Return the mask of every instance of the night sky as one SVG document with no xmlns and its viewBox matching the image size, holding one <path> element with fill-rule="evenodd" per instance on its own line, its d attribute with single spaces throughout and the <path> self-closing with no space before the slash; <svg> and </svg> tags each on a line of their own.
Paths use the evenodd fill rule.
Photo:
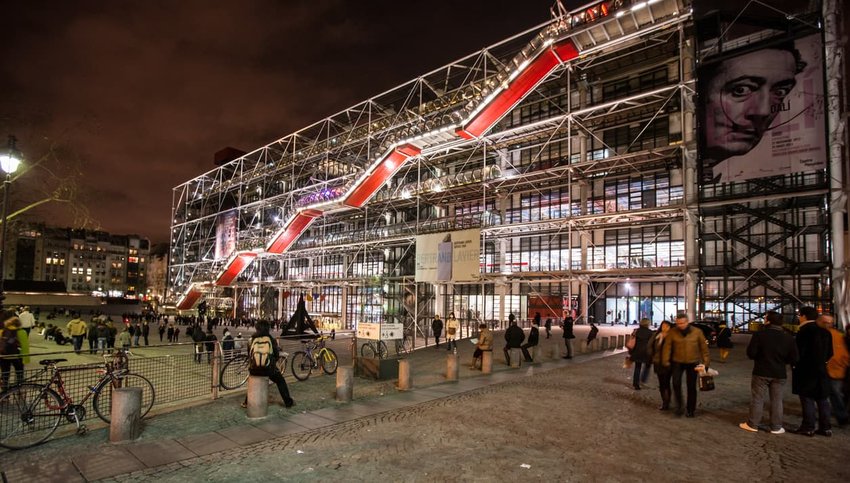
<svg viewBox="0 0 850 483">
<path fill-rule="evenodd" d="M 214 167 L 212 154 L 227 145 L 250 151 L 363 100 L 547 20 L 553 0 L 479 1 L 276 1 L 268 0 L 219 2 L 193 0 L 128 2 L 100 1 L 31 1 L 4 2 L 0 46 L 0 140 L 13 133 L 29 164 L 46 156 L 44 164 L 21 175 L 12 186 L 10 212 L 41 198 L 62 179 L 67 192 L 73 192 L 76 203 L 49 203 L 27 213 L 28 218 L 63 227 L 83 224 L 118 234 L 137 233 L 159 243 L 168 240 L 173 187 Z M 567 1 L 570 8 L 587 2 Z"/>
</svg>

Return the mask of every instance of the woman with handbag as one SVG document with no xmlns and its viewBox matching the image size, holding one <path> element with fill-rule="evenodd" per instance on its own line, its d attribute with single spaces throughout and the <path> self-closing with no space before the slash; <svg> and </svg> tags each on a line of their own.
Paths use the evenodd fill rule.
<svg viewBox="0 0 850 483">
<path fill-rule="evenodd" d="M 446 331 L 447 351 L 457 350 L 457 346 L 456 341 L 459 335 L 459 323 L 455 316 L 454 312 L 451 312 L 446 320 Z"/>
</svg>

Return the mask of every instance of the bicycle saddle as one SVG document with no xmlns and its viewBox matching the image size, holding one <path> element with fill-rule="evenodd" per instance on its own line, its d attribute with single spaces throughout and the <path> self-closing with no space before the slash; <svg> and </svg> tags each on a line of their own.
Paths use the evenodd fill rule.
<svg viewBox="0 0 850 483">
<path fill-rule="evenodd" d="M 46 359 L 39 361 L 39 364 L 45 366 L 67 361 L 68 360 L 63 358 L 60 358 L 56 359 Z"/>
</svg>

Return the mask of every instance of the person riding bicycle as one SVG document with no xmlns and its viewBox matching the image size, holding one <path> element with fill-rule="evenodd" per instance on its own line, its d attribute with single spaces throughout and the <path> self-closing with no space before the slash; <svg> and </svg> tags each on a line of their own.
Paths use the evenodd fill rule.
<svg viewBox="0 0 850 483">
<path fill-rule="evenodd" d="M 291 397 L 285 380 L 276 363 L 280 353 L 276 340 L 270 335 L 268 321 L 258 321 L 255 326 L 255 332 L 252 336 L 248 345 L 249 349 L 249 375 L 268 377 L 270 381 L 274 382 L 277 386 L 285 407 L 289 408 L 295 405 L 295 401 Z M 247 395 L 241 406 L 247 408 Z"/>
</svg>

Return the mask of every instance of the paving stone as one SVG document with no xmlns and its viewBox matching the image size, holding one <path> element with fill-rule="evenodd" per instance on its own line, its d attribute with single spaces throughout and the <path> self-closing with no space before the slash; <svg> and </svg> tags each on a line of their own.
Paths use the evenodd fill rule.
<svg viewBox="0 0 850 483">
<path fill-rule="evenodd" d="M 163 440 L 150 442 L 131 444 L 125 448 L 148 467 L 154 467 L 166 465 L 174 462 L 195 457 L 196 454 L 174 440 Z"/>
<path fill-rule="evenodd" d="M 176 440 L 182 445 L 198 456 L 202 456 L 221 451 L 223 451 L 237 447 L 239 445 L 234 441 L 227 438 L 216 432 L 209 432 L 185 437 Z"/>
<path fill-rule="evenodd" d="M 96 451 L 86 454 L 78 454 L 73 457 L 73 463 L 86 480 L 91 481 L 140 470 L 145 468 L 144 464 L 132 454 L 123 448 L 117 447 L 103 446 Z"/>
<path fill-rule="evenodd" d="M 289 420 L 277 419 L 272 419 L 253 425 L 266 432 L 273 434 L 277 436 L 282 436 L 307 431 L 309 430 L 309 428 L 295 423 Z"/>
<path fill-rule="evenodd" d="M 310 413 L 300 413 L 288 417 L 289 421 L 310 429 L 314 429 L 335 424 L 335 422 Z"/>
<path fill-rule="evenodd" d="M 254 426 L 245 424 L 220 430 L 217 433 L 243 446 L 248 445 L 273 438 L 273 434 L 264 431 Z"/>
<path fill-rule="evenodd" d="M 336 422 L 342 422 L 356 419 L 363 416 L 357 414 L 349 405 L 348 407 L 334 408 L 327 408 L 310 412 L 312 414 Z"/>
<path fill-rule="evenodd" d="M 7 464 L 2 465 L 5 478 L 5 481 L 13 483 L 69 483 L 86 482 L 76 467 L 69 460 L 55 460 L 44 462 L 30 462 L 8 466 Z M 8 462 L 15 460 L 8 454 L 2 456 L 2 460 Z"/>
</svg>

